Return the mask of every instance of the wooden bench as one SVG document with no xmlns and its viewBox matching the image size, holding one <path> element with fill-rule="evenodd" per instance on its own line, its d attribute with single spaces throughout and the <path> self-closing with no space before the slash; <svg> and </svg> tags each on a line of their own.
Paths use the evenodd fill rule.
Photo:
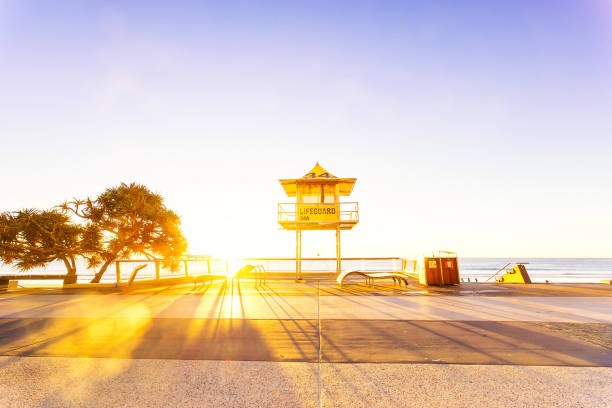
<svg viewBox="0 0 612 408">
<path fill-rule="evenodd" d="M 10 281 L 33 280 L 62 280 L 64 284 L 75 283 L 77 276 L 73 275 L 69 276 L 65 274 L 59 275 L 53 275 L 47 274 L 45 275 L 0 275 L 0 290 L 4 290 L 8 289 L 9 283 Z"/>
</svg>

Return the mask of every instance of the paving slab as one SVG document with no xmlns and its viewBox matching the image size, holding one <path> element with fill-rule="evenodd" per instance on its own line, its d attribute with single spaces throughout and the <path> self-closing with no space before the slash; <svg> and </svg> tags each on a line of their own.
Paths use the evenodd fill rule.
<svg viewBox="0 0 612 408">
<path fill-rule="evenodd" d="M 452 365 L 444 364 L 434 365 L 412 364 L 322 364 L 321 381 L 322 385 L 321 406 L 326 407 L 450 407 L 530 407 L 612 407 L 612 368 L 549 367 L 502 365 L 495 366 L 481 365 Z"/>
<path fill-rule="evenodd" d="M 38 357 L 0 357 L 0 407 L 39 407 L 50 408 L 81 407 L 236 407 L 318 407 L 318 365 L 304 363 L 249 362 L 233 361 L 145 360 Z"/>
<path fill-rule="evenodd" d="M 612 405 L 612 368 L 466 365 L 432 364 L 323 364 L 283 362 L 99 359 L 43 357 L 0 357 L 0 407 L 162 407 L 175 406 L 198 407 L 251 407 L 255 406 L 282 407 L 426 407 L 430 406 L 461 407 L 485 406 L 490 407 L 608 407 Z"/>
<path fill-rule="evenodd" d="M 41 317 L 72 318 L 76 317 L 93 318 L 121 317 L 130 318 L 223 318 L 246 319 L 316 319 L 318 315 L 318 306 L 316 294 L 309 296 L 288 296 L 256 293 L 250 294 L 177 294 L 168 295 L 122 294 L 41 295 L 37 294 L 9 299 L 1 303 L 0 317 L 9 318 L 32 318 Z"/>
<path fill-rule="evenodd" d="M 115 317 L 136 318 L 222 318 L 245 319 L 361 319 L 396 320 L 482 320 L 505 321 L 542 321 L 596 323 L 612 323 L 612 297 L 529 297 L 465 296 L 317 296 L 316 291 L 309 295 L 277 294 L 255 291 L 238 293 L 210 291 L 210 293 L 164 294 L 56 294 L 52 295 L 34 294 L 23 296 L 1 297 L 0 318 L 29 318 L 44 317 L 67 318 L 77 317 L 96 318 Z"/>
<path fill-rule="evenodd" d="M 142 318 L 29 318 L 25 319 L 0 319 L 0 355 L 87 357 L 107 358 L 217 360 L 305 361 L 318 361 L 319 338 L 317 321 L 309 320 L 180 319 L 156 318 L 152 319 Z"/>
<path fill-rule="evenodd" d="M 612 367 L 612 350 L 577 338 L 563 335 L 537 323 L 531 322 L 449 321 L 418 321 L 370 320 L 321 320 L 321 361 L 326 362 L 432 363 L 552 365 L 557 366 L 603 366 Z"/>
<path fill-rule="evenodd" d="M 320 319 L 367 319 L 390 320 L 472 320 L 495 321 L 544 321 L 598 323 L 612 323 L 612 297 L 518 297 L 503 297 L 481 296 L 464 297 L 452 296 L 374 296 L 368 297 L 338 296 L 334 297 L 320 297 Z"/>
<path fill-rule="evenodd" d="M 612 350 L 552 330 L 534 322 L 440 321 L 356 320 L 283 320 L 131 318 L 110 318 L 98 319 L 76 318 L 0 319 L 0 355 L 124 358 L 289 361 L 318 362 L 320 356 L 322 362 L 375 362 L 416 363 L 439 362 L 467 364 L 508 364 L 586 366 L 612 366 Z"/>
</svg>

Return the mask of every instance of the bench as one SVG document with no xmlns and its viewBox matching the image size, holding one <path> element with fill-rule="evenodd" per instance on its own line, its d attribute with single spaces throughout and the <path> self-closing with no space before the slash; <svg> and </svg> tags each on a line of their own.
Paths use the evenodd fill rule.
<svg viewBox="0 0 612 408">
<path fill-rule="evenodd" d="M 253 271 L 255 275 L 255 284 L 262 282 L 264 285 L 266 282 L 266 273 L 265 268 L 261 265 L 245 265 L 237 272 L 235 276 L 238 280 L 243 277 L 250 275 Z"/>
<path fill-rule="evenodd" d="M 376 279 L 385 279 L 392 278 L 395 284 L 401 284 L 403 282 L 405 286 L 408 286 L 408 279 L 414 279 L 414 277 L 404 273 L 400 272 L 384 272 L 364 271 L 354 270 L 341 273 L 337 278 L 337 281 L 340 286 L 342 286 L 345 279 L 350 276 L 353 275 L 363 276 L 366 281 L 366 285 L 370 286 L 373 285 L 373 281 Z"/>
<path fill-rule="evenodd" d="M 64 274 L 58 275 L 52 275 L 46 274 L 48 275 L 0 275 L 0 290 L 8 289 L 10 281 L 33 280 L 62 280 L 64 284 L 76 283 L 77 275 L 68 275 Z"/>
</svg>

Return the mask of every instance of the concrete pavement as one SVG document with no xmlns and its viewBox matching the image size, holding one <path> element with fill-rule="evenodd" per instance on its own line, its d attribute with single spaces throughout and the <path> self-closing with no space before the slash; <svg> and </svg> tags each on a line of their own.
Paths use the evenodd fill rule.
<svg viewBox="0 0 612 408">
<path fill-rule="evenodd" d="M 69 407 L 306 407 L 468 407 L 571 407 L 608 408 L 612 403 L 612 372 L 610 368 L 546 367 L 503 365 L 406 364 L 326 364 L 275 362 L 103 359 L 44 357 L 0 357 L 0 406 L 60 408 Z"/>
<path fill-rule="evenodd" d="M 0 385 L 6 392 L 0 395 L 0 406 L 260 406 L 560 406 L 612 406 L 609 384 L 612 376 L 612 353 L 609 347 L 612 324 L 612 287 L 604 285 L 464 285 L 458 288 L 435 289 L 412 286 L 401 288 L 386 284 L 367 287 L 356 285 L 339 288 L 331 281 L 311 281 L 299 284 L 289 281 L 272 281 L 263 286 L 246 281 L 232 284 L 214 283 L 121 291 L 25 290 L 0 293 L 0 357 Z"/>
<path fill-rule="evenodd" d="M 0 355 L 118 358 L 147 358 L 197 360 L 241 360 L 323 362 L 356 362 L 417 363 L 436 362 L 470 364 L 503 364 L 581 366 L 612 366 L 612 351 L 580 339 L 563 336 L 534 322 L 370 320 L 334 320 L 248 319 L 106 318 L 91 319 L 75 318 L 28 318 L 24 319 L 0 319 Z"/>
<path fill-rule="evenodd" d="M 64 318 L 79 317 L 83 318 L 124 317 L 157 318 L 294 319 L 364 319 L 387 320 L 472 320 L 495 321 L 544 321 L 587 323 L 612 323 L 612 285 L 591 286 L 585 290 L 568 291 L 567 285 L 562 285 L 564 296 L 543 296 L 555 285 L 532 285 L 537 297 L 521 287 L 521 295 L 501 296 L 497 285 L 477 285 L 478 289 L 457 291 L 462 296 L 451 296 L 417 287 L 397 293 L 397 287 L 376 286 L 368 292 L 363 288 L 339 290 L 333 282 L 298 284 L 291 282 L 272 282 L 262 286 L 247 282 L 224 285 L 218 282 L 210 285 L 186 285 L 164 289 L 148 289 L 128 293 L 115 291 L 65 294 L 58 290 L 11 292 L 0 294 L 0 318 L 39 318 L 43 317 Z M 601 295 L 593 297 L 593 292 Z"/>
</svg>

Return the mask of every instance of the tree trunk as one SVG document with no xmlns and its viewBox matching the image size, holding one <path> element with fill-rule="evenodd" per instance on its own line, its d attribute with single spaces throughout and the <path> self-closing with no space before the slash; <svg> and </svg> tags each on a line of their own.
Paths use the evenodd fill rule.
<svg viewBox="0 0 612 408">
<path fill-rule="evenodd" d="M 75 259 L 76 258 L 72 257 L 70 258 L 72 269 L 72 270 L 70 274 L 72 274 L 76 275 L 77 269 Z"/>
<path fill-rule="evenodd" d="M 101 278 L 107 269 L 109 265 L 114 261 L 112 260 L 107 260 L 102 266 L 98 272 L 96 273 L 94 277 L 91 281 L 91 283 L 99 283 L 101 279 Z"/>
<path fill-rule="evenodd" d="M 65 265 L 67 270 L 67 276 L 76 275 L 76 268 L 72 266 L 68 260 L 69 259 L 63 258 L 61 258 Z"/>
<path fill-rule="evenodd" d="M 64 284 L 73 284 L 77 282 L 76 267 L 75 263 L 74 258 L 70 258 L 72 262 L 69 262 L 67 258 L 62 258 L 63 263 L 64 262 L 68 272 L 65 278 L 64 279 Z"/>
</svg>

